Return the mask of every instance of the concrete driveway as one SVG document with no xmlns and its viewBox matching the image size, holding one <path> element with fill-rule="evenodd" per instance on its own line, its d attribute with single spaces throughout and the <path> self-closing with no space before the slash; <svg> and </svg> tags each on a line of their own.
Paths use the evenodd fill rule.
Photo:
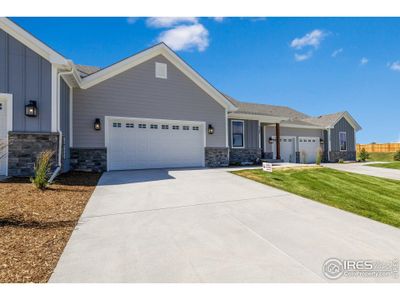
<svg viewBox="0 0 400 300">
<path fill-rule="evenodd" d="M 329 258 L 391 260 L 400 257 L 400 230 L 395 228 L 290 194 L 234 175 L 223 169 L 199 169 L 195 170 L 156 170 L 112 172 L 103 175 L 76 228 L 49 282 L 320 282 L 327 281 L 322 272 L 323 262 Z M 375 281 L 400 281 L 396 279 L 350 278 L 341 277 L 338 281 L 368 282 Z"/>
<path fill-rule="evenodd" d="M 369 166 L 367 165 L 375 163 L 381 163 L 379 162 L 370 162 L 368 163 L 358 163 L 342 164 L 338 163 L 322 164 L 327 167 L 338 170 L 343 171 L 361 174 L 379 177 L 385 178 L 389 179 L 400 180 L 400 170 L 386 168 L 382 168 Z"/>
</svg>

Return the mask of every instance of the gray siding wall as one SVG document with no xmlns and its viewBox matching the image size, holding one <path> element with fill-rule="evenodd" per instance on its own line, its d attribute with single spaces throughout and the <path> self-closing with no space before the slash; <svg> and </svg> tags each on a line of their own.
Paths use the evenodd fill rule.
<svg viewBox="0 0 400 300">
<path fill-rule="evenodd" d="M 13 131 L 46 132 L 51 132 L 51 65 L 49 62 L 15 39 L 2 30 L 0 30 L 0 93 L 8 93 L 13 95 Z M 34 118 L 26 117 L 24 113 L 24 106 L 29 103 L 29 99 L 37 101 L 38 109 L 38 117 Z"/>
<path fill-rule="evenodd" d="M 60 125 L 63 136 L 63 171 L 68 171 L 70 168 L 70 89 L 63 79 L 61 79 L 60 90 Z"/>
<path fill-rule="evenodd" d="M 347 151 L 356 151 L 355 140 L 355 132 L 353 127 L 349 124 L 345 118 L 342 118 L 334 127 L 331 131 L 331 151 L 340 151 L 339 136 L 339 132 L 343 132 L 342 131 L 346 132 L 348 146 Z"/>
<path fill-rule="evenodd" d="M 294 128 L 281 127 L 280 128 L 280 134 L 281 136 L 310 137 L 318 137 L 323 138 L 323 130 L 317 129 Z M 263 138 L 268 140 L 270 136 L 275 136 L 275 126 L 267 126 L 266 129 L 266 136 Z M 264 152 L 272 152 L 272 145 L 267 142 L 266 145 L 266 149 L 264 149 Z M 297 150 L 298 149 L 298 145 L 296 145 Z"/>
<path fill-rule="evenodd" d="M 244 121 L 244 145 L 246 149 L 249 148 L 259 148 L 259 128 L 258 121 L 256 120 L 241 120 Z M 228 129 L 229 137 L 228 135 L 229 143 L 229 147 L 231 148 L 232 137 L 231 134 L 231 126 L 232 120 L 240 120 L 238 119 L 229 119 L 228 124 Z"/>
<path fill-rule="evenodd" d="M 206 143 L 207 147 L 226 147 L 226 132 L 225 109 L 168 61 L 165 57 L 160 55 L 154 58 L 86 90 L 74 89 L 73 120 L 74 147 L 105 147 L 104 126 L 104 116 L 169 119 L 182 120 L 204 121 L 214 127 L 214 135 L 207 134 Z M 155 78 L 155 62 L 167 63 L 168 79 Z M 92 126 L 96 117 L 101 119 L 103 127 L 102 131 L 95 131 Z"/>
</svg>

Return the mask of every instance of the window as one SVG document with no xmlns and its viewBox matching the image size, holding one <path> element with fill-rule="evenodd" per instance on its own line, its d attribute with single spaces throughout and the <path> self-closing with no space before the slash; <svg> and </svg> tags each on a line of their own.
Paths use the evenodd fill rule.
<svg viewBox="0 0 400 300">
<path fill-rule="evenodd" d="M 183 126 L 183 130 L 189 130 L 189 126 Z"/>
<path fill-rule="evenodd" d="M 114 128 L 121 128 L 121 123 L 117 122 L 114 122 L 113 125 Z"/>
<path fill-rule="evenodd" d="M 347 139 L 346 132 L 339 132 L 339 139 L 340 151 L 347 151 Z"/>
<path fill-rule="evenodd" d="M 132 123 L 126 123 L 126 128 L 134 128 L 134 124 Z"/>
<path fill-rule="evenodd" d="M 158 129 L 158 125 L 154 124 L 151 124 L 150 127 L 152 129 Z"/>
<path fill-rule="evenodd" d="M 146 128 L 146 124 L 139 124 L 139 128 L 144 129 Z"/>
<path fill-rule="evenodd" d="M 173 125 L 172 128 L 174 130 L 179 130 L 179 126 L 177 125 Z"/>
<path fill-rule="evenodd" d="M 167 125 L 162 125 L 162 127 L 160 128 L 165 129 L 169 129 L 169 126 Z"/>
<path fill-rule="evenodd" d="M 197 131 L 199 130 L 199 127 L 198 126 L 194 126 L 193 125 L 192 130 Z"/>
<path fill-rule="evenodd" d="M 155 76 L 156 78 L 167 79 L 167 64 L 163 63 L 156 62 L 155 65 Z"/>
<path fill-rule="evenodd" d="M 244 122 L 242 121 L 232 121 L 231 125 L 232 137 L 232 147 L 235 148 L 240 148 L 244 147 Z"/>
</svg>

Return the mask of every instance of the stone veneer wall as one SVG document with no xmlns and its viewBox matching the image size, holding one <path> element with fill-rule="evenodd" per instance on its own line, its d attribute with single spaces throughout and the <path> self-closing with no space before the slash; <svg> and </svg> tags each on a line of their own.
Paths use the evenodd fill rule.
<svg viewBox="0 0 400 300">
<path fill-rule="evenodd" d="M 356 152 L 354 151 L 330 151 L 330 162 L 336 162 L 340 160 L 341 159 L 351 161 L 355 161 L 356 159 Z"/>
<path fill-rule="evenodd" d="M 244 149 L 238 148 L 231 148 L 230 151 L 230 156 L 229 156 L 231 165 L 232 164 L 251 163 L 257 163 L 260 161 L 262 153 L 262 149 L 260 148 L 242 148 Z"/>
<path fill-rule="evenodd" d="M 206 147 L 205 150 L 205 163 L 206 167 L 222 167 L 229 166 L 229 148 L 221 147 Z"/>
<path fill-rule="evenodd" d="M 52 169 L 57 165 L 58 133 L 41 133 L 13 132 L 9 132 L 8 149 L 8 176 L 15 176 L 26 177 L 34 175 L 34 168 L 37 157 L 39 153 L 45 150 L 50 150 L 54 151 L 52 162 Z"/>
<path fill-rule="evenodd" d="M 107 170 L 107 148 L 70 148 L 70 159 L 71 169 L 73 170 L 89 172 L 103 172 Z"/>
</svg>

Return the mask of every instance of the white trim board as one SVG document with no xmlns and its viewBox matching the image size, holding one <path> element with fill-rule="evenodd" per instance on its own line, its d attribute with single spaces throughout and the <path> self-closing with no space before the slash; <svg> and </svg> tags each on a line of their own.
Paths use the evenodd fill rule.
<svg viewBox="0 0 400 300">
<path fill-rule="evenodd" d="M 160 43 L 150 48 L 112 65 L 90 75 L 82 79 L 80 84 L 80 88 L 85 89 L 89 88 L 134 67 L 159 55 L 163 55 L 168 60 L 183 73 L 208 94 L 223 107 L 229 111 L 235 111 L 237 108 L 216 89 L 195 71 L 175 53 L 163 43 Z"/>
<path fill-rule="evenodd" d="M 9 19 L 5 17 L 0 17 L 0 28 L 17 40 L 53 64 L 62 65 L 68 65 L 68 60 L 45 44 L 23 29 L 15 23 Z"/>
<path fill-rule="evenodd" d="M 7 103 L 7 113 L 6 111 L 7 119 L 7 132 L 9 132 L 13 130 L 13 96 L 12 94 L 0 93 L 0 99 L 5 99 Z M 6 174 L 4 175 L 8 176 L 8 146 L 7 148 L 6 170 Z M 8 145 L 8 133 L 6 139 Z"/>
<path fill-rule="evenodd" d="M 245 147 L 245 120 L 242 120 L 230 119 L 230 137 L 231 143 L 230 148 L 235 149 L 244 149 Z M 233 144 L 233 122 L 241 122 L 243 125 L 243 146 L 239 147 L 234 147 Z"/>
</svg>

